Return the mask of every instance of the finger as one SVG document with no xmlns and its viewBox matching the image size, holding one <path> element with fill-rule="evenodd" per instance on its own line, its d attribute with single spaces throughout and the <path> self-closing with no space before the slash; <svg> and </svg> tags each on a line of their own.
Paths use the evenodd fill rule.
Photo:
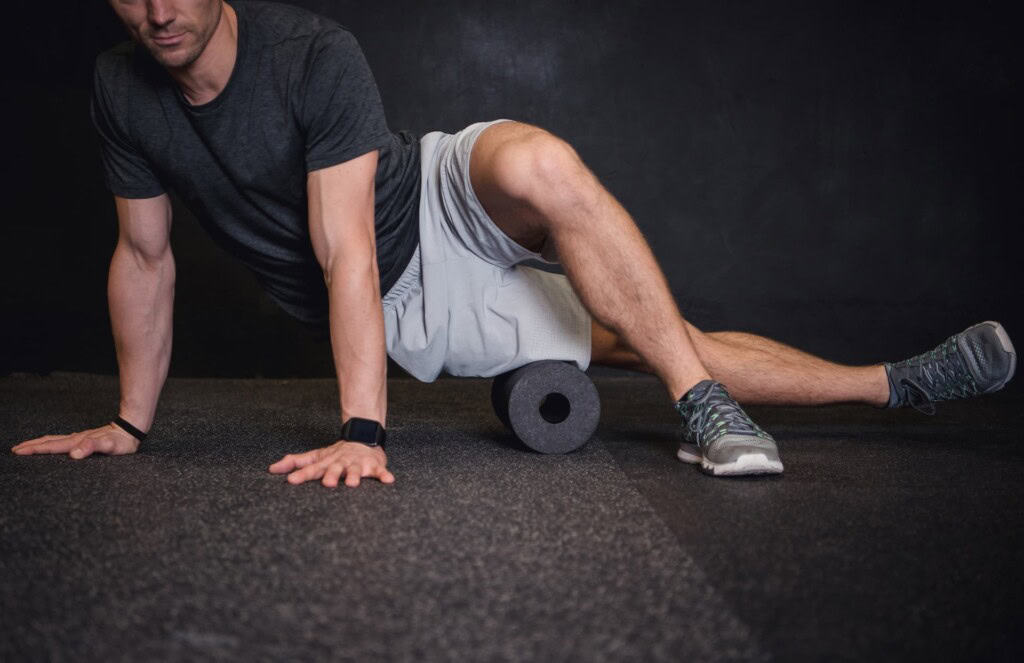
<svg viewBox="0 0 1024 663">
<path fill-rule="evenodd" d="M 95 444 L 93 439 L 86 437 L 79 442 L 78 445 L 71 449 L 69 454 L 72 459 L 82 459 L 92 454 L 95 448 Z"/>
<path fill-rule="evenodd" d="M 23 443 L 14 448 L 15 453 L 24 455 L 44 453 L 65 453 L 76 446 L 78 438 L 72 434 L 67 436 L 47 436 Z"/>
<path fill-rule="evenodd" d="M 354 464 L 347 466 L 345 473 L 345 484 L 350 487 L 357 487 L 360 483 L 361 478 L 363 475 L 363 467 L 359 465 Z"/>
<path fill-rule="evenodd" d="M 116 455 L 122 455 L 135 452 L 135 446 L 130 442 L 114 436 L 108 435 L 86 436 L 83 441 L 79 443 L 77 447 L 71 450 L 70 454 L 72 458 L 79 459 L 83 458 L 94 453 L 98 453 Z"/>
<path fill-rule="evenodd" d="M 305 467 L 318 461 L 322 449 L 317 449 L 297 454 L 288 454 L 274 464 L 270 466 L 270 471 L 274 473 L 286 473 L 301 468 Z"/>
<path fill-rule="evenodd" d="M 12 451 L 20 449 L 34 446 L 57 439 L 61 439 L 71 437 L 68 435 L 55 435 L 51 434 L 28 440 L 19 443 L 12 447 Z"/>
<path fill-rule="evenodd" d="M 374 475 L 384 484 L 390 484 L 394 483 L 395 479 L 394 475 L 383 466 L 378 466 Z"/>
<path fill-rule="evenodd" d="M 318 479 L 323 475 L 325 468 L 324 464 L 316 463 L 297 470 L 288 475 L 288 481 L 293 484 L 300 484 L 306 481 Z"/>
<path fill-rule="evenodd" d="M 344 466 L 339 463 L 334 463 L 327 468 L 324 474 L 322 482 L 324 486 L 333 488 L 337 487 L 340 477 L 344 471 Z"/>
<path fill-rule="evenodd" d="M 294 455 L 288 454 L 283 457 L 268 467 L 269 472 L 277 474 L 289 472 L 295 469 L 296 465 Z"/>
<path fill-rule="evenodd" d="M 20 449 L 29 447 L 62 436 L 54 435 L 48 435 L 23 441 L 11 447 L 11 450 L 15 452 Z"/>
</svg>

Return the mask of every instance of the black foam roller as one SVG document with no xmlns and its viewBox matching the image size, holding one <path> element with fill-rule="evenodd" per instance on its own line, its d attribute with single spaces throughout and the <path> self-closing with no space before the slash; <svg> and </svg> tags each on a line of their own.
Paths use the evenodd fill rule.
<svg viewBox="0 0 1024 663">
<path fill-rule="evenodd" d="M 589 377 L 573 365 L 562 361 L 542 361 L 529 364 L 509 373 L 497 376 L 492 384 L 492 404 L 499 419 L 528 447 L 542 453 L 567 453 L 584 445 L 596 430 L 600 416 L 600 403 L 597 391 Z"/>
<path fill-rule="evenodd" d="M 511 371 L 497 376 L 493 379 L 491 393 L 491 398 L 492 406 L 496 415 L 506 428 L 512 428 L 508 418 L 508 395 L 506 392 L 506 387 L 509 380 L 515 371 Z"/>
</svg>

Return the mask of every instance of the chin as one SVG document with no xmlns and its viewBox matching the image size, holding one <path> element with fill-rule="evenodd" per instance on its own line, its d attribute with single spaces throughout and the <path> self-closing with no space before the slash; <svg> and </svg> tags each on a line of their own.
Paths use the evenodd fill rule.
<svg viewBox="0 0 1024 663">
<path fill-rule="evenodd" d="M 202 48 L 186 48 L 176 49 L 170 52 L 154 44 L 148 48 L 151 54 L 158 63 L 167 68 L 174 69 L 186 67 L 190 65 L 197 60 L 202 51 Z"/>
</svg>

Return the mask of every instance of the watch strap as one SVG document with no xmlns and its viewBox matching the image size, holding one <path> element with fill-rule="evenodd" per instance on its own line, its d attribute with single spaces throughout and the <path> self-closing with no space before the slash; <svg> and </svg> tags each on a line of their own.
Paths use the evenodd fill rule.
<svg viewBox="0 0 1024 663">
<path fill-rule="evenodd" d="M 139 429 L 121 417 L 117 416 L 111 421 L 114 425 L 120 428 L 134 437 L 141 443 L 146 439 L 147 433 L 143 432 Z"/>
<path fill-rule="evenodd" d="M 369 446 L 377 446 L 384 448 L 386 440 L 386 433 L 384 427 L 377 421 L 355 417 L 352 417 L 343 424 L 341 432 L 341 439 L 360 442 Z"/>
</svg>

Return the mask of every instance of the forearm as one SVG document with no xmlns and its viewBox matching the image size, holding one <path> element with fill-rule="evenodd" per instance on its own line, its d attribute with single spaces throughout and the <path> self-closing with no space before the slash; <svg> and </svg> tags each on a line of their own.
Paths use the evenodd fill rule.
<svg viewBox="0 0 1024 663">
<path fill-rule="evenodd" d="M 158 398 L 167 375 L 171 353 L 175 268 L 173 258 L 169 249 L 157 257 L 144 258 L 123 241 L 118 244 L 111 262 L 108 283 L 108 302 L 120 376 L 121 396 L 119 415 L 146 432 L 152 425 Z"/>
<path fill-rule="evenodd" d="M 379 292 L 379 280 L 375 254 L 369 253 L 364 259 L 342 260 L 332 266 L 327 275 L 329 298 L 331 343 L 338 380 L 342 422 L 352 417 L 371 419 L 386 425 L 387 396 L 386 390 L 387 362 L 385 330 Z"/>
</svg>

